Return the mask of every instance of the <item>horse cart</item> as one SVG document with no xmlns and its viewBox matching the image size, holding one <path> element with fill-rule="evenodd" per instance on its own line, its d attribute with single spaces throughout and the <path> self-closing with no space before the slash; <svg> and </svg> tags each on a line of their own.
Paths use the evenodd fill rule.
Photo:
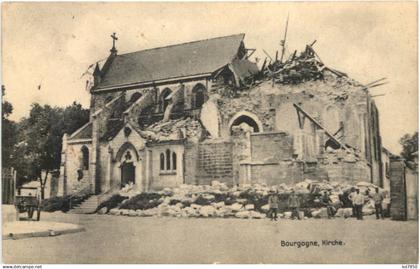
<svg viewBox="0 0 420 269">
<path fill-rule="evenodd" d="M 36 212 L 36 221 L 40 221 L 41 209 L 41 200 L 40 189 L 36 187 L 18 187 L 16 192 L 14 205 L 16 209 L 16 218 L 19 222 L 21 213 L 27 213 L 27 220 L 33 220 L 35 210 Z"/>
</svg>

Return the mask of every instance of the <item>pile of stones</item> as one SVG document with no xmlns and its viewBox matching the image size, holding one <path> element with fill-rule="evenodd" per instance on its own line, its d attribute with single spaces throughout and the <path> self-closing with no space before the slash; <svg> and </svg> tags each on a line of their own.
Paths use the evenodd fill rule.
<svg viewBox="0 0 420 269">
<path fill-rule="evenodd" d="M 126 198 L 120 205 L 112 209 L 102 208 L 99 213 L 116 215 L 146 217 L 150 216 L 186 218 L 196 217 L 207 218 L 227 218 L 260 219 L 265 218 L 269 210 L 268 195 L 273 192 L 277 192 L 280 197 L 287 197 L 293 189 L 303 201 L 301 210 L 305 218 L 328 218 L 327 209 L 320 200 L 323 193 L 328 191 L 332 204 L 336 209 L 336 217 L 351 217 L 351 208 L 344 208 L 340 196 L 348 195 L 352 187 L 358 188 L 363 193 L 369 192 L 374 193 L 376 186 L 370 183 L 360 182 L 356 184 L 306 180 L 290 186 L 283 183 L 275 186 L 267 186 L 263 184 L 258 184 L 229 187 L 225 184 L 214 180 L 210 185 L 184 185 L 174 188 L 166 188 L 161 191 L 150 193 L 140 193 L 130 186 L 120 191 L 120 195 Z M 366 215 L 375 213 L 372 199 L 368 198 L 362 212 Z M 291 212 L 283 202 L 279 209 L 279 218 L 291 218 Z"/>
</svg>

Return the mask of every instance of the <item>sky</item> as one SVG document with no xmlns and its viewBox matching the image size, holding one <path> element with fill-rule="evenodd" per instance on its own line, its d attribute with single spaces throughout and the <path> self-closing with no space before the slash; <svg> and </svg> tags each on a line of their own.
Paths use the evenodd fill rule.
<svg viewBox="0 0 420 269">
<path fill-rule="evenodd" d="M 5 98 L 15 106 L 10 119 L 17 120 L 28 115 L 33 102 L 58 106 L 65 106 L 77 101 L 85 107 L 89 107 L 89 93 L 85 90 L 86 77 L 80 77 L 91 64 L 107 57 L 112 46 L 111 33 L 116 32 L 119 39 L 116 46 L 119 54 L 150 48 L 196 40 L 245 32 L 245 43 L 248 48 L 256 48 L 255 57 L 265 58 L 263 49 L 273 56 L 283 36 L 286 19 L 289 14 L 289 22 L 286 53 L 304 49 L 305 45 L 317 39 L 314 49 L 326 65 L 347 73 L 351 77 L 364 84 L 386 76 L 389 84 L 371 90 L 372 95 L 386 94 L 375 98 L 380 114 L 380 125 L 383 145 L 394 153 L 399 153 L 401 149 L 398 140 L 403 135 L 418 130 L 417 63 L 417 7 L 415 2 L 273 2 L 153 3 L 109 3 L 34 3 L 3 3 L 2 16 L 2 83 L 6 88 Z"/>
</svg>

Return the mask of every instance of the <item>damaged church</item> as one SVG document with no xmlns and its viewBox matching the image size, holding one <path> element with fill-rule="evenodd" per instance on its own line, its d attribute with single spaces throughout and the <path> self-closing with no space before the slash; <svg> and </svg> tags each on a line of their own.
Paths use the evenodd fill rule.
<svg viewBox="0 0 420 269">
<path fill-rule="evenodd" d="M 133 182 L 139 191 L 157 190 L 182 184 L 209 184 L 213 180 L 218 180 L 229 185 L 263 183 L 268 185 L 299 182 L 305 179 L 344 181 L 366 181 L 382 186 L 384 178 L 381 157 L 381 142 L 378 111 L 368 89 L 375 84 L 363 85 L 353 80 L 343 73 L 325 66 L 317 56 L 311 44 L 301 53 L 294 53 L 286 58 L 266 60 L 260 68 L 249 59 L 255 50 L 245 47 L 244 33 L 122 54 L 118 54 L 114 44 L 107 59 L 103 65 L 96 64 L 91 88 L 90 121 L 72 134 L 64 135 L 60 173 L 60 192 L 64 195 L 86 190 L 98 194 L 121 188 Z"/>
</svg>

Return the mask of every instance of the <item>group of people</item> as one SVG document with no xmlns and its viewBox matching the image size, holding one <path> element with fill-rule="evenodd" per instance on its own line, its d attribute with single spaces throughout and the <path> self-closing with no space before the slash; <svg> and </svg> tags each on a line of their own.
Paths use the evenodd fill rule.
<svg viewBox="0 0 420 269">
<path fill-rule="evenodd" d="M 379 192 L 379 188 L 375 188 L 375 194 L 370 195 L 368 190 L 365 194 L 361 194 L 360 189 L 352 188 L 350 193 L 346 198 L 350 201 L 352 209 L 352 216 L 357 218 L 359 220 L 363 220 L 363 206 L 368 198 L 370 197 L 373 199 L 375 206 L 375 213 L 377 219 L 384 218 L 384 214 L 382 206 L 382 203 L 384 199 L 384 195 Z M 272 221 L 276 221 L 278 217 L 279 201 L 278 191 L 271 191 L 268 199 L 269 209 L 268 215 Z M 299 211 L 300 203 L 300 199 L 293 189 L 289 196 L 287 203 L 288 207 L 291 212 L 291 219 L 300 219 Z M 327 208 L 328 219 L 334 216 L 336 212 L 336 208 L 334 207 L 328 191 L 324 191 L 321 197 L 321 203 Z"/>
<path fill-rule="evenodd" d="M 272 221 L 277 221 L 278 215 L 277 216 L 279 206 L 279 202 L 278 191 L 274 192 L 273 190 L 269 196 L 268 202 L 269 206 L 269 213 L 268 211 L 269 216 Z M 288 199 L 288 206 L 292 213 L 291 218 L 294 219 L 300 219 L 299 212 L 300 202 L 299 198 L 294 191 L 293 189 Z"/>
<path fill-rule="evenodd" d="M 364 203 L 365 203 L 366 199 L 369 199 L 369 196 L 373 199 L 375 208 L 375 214 L 377 219 L 384 219 L 384 214 L 382 206 L 382 203 L 384 199 L 385 198 L 383 194 L 379 192 L 379 188 L 375 188 L 375 193 L 371 195 L 370 195 L 368 189 L 365 194 L 365 195 L 361 193 L 359 189 L 356 189 L 352 188 L 351 192 L 348 197 L 349 199 L 352 203 L 353 212 L 353 216 L 357 218 L 359 220 L 363 220 L 363 211 L 362 211 Z"/>
</svg>

